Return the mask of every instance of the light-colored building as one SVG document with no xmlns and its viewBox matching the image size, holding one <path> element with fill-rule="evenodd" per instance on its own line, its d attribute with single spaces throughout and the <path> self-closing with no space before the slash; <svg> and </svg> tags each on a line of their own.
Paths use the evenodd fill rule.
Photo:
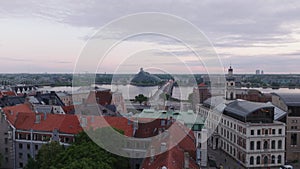
<svg viewBox="0 0 300 169">
<path fill-rule="evenodd" d="M 69 106 L 73 104 L 72 97 L 72 95 L 66 92 L 56 92 L 57 95 L 61 100 L 64 104 L 65 106 Z"/>
<path fill-rule="evenodd" d="M 272 103 L 278 107 L 283 111 L 286 112 L 287 115 L 280 120 L 286 123 L 286 160 L 289 162 L 297 160 L 299 161 L 300 159 L 300 130 L 299 132 L 300 126 L 300 94 L 284 94 L 274 93 L 272 96 Z"/>
<path fill-rule="evenodd" d="M 235 91 L 235 85 L 231 66 L 228 71 L 229 73 L 226 84 L 226 92 L 225 97 L 221 96 L 215 96 L 205 101 L 204 103 L 197 106 L 197 112 L 201 116 L 206 119 L 206 128 L 208 128 L 208 135 L 211 136 L 209 140 L 209 145 L 214 149 L 221 149 L 243 166 L 247 168 L 257 168 L 276 167 L 285 164 L 285 124 L 278 121 L 274 121 L 275 107 L 269 103 L 260 103 L 241 100 L 236 100 Z"/>
</svg>

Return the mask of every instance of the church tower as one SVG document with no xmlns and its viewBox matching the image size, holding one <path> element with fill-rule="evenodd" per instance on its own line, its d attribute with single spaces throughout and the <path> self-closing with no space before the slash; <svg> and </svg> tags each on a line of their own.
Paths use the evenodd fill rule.
<svg viewBox="0 0 300 169">
<path fill-rule="evenodd" d="M 226 95 L 225 93 L 226 97 L 226 100 L 235 100 L 236 98 L 235 83 L 235 79 L 233 75 L 233 70 L 231 66 L 230 67 L 228 70 L 228 74 L 226 78 L 226 93 L 225 91 Z"/>
</svg>

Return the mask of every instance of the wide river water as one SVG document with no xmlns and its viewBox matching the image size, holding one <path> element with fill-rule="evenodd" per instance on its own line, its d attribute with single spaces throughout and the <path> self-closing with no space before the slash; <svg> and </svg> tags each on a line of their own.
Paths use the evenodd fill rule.
<svg viewBox="0 0 300 169">
<path fill-rule="evenodd" d="M 110 89 L 114 92 L 117 91 L 121 92 L 123 95 L 124 99 L 133 99 L 136 95 L 141 94 L 145 95 L 146 96 L 151 96 L 158 90 L 158 86 L 144 87 L 128 85 L 97 85 L 100 87 Z M 174 87 L 173 92 L 173 97 L 176 98 L 183 100 L 187 100 L 189 95 L 193 91 L 193 87 L 182 86 L 180 87 Z M 259 90 L 264 93 L 273 93 L 271 92 L 280 93 L 300 93 L 300 89 L 291 89 L 287 88 L 273 89 L 269 88 L 265 89 L 261 88 L 252 88 Z M 68 87 L 64 86 L 62 87 L 52 87 L 54 88 L 49 87 L 45 87 L 40 89 L 41 90 L 56 91 L 66 91 L 70 92 L 72 91 L 72 87 Z M 79 88 L 75 88 L 75 90 L 77 89 Z"/>
</svg>

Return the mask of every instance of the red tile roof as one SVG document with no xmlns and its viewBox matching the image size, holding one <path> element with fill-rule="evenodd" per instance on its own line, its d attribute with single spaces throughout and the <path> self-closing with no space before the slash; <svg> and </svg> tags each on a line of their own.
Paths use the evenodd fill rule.
<svg viewBox="0 0 300 169">
<path fill-rule="evenodd" d="M 68 106 L 64 106 L 62 107 L 65 113 L 68 114 L 69 114 L 75 111 L 75 109 L 74 105 L 70 105 Z"/>
<path fill-rule="evenodd" d="M 128 123 L 128 119 L 127 119 L 123 117 L 102 116 L 84 116 L 87 120 L 87 125 L 85 128 L 87 129 L 92 128 L 96 129 L 97 128 L 108 127 L 110 126 L 117 129 L 124 131 L 124 135 L 128 136 L 129 137 L 133 137 L 133 123 Z"/>
<path fill-rule="evenodd" d="M 1 95 L 6 96 L 16 96 L 16 93 L 13 91 L 1 91 Z"/>
<path fill-rule="evenodd" d="M 146 169 L 159 168 L 165 166 L 169 169 L 182 169 L 184 165 L 184 152 L 188 152 L 190 157 L 189 160 L 189 168 L 194 169 L 199 168 L 194 159 L 196 158 L 196 149 L 195 144 L 194 142 L 195 138 L 192 131 L 191 131 L 181 124 L 177 122 L 176 122 L 169 128 L 168 132 L 170 136 L 167 143 L 168 151 L 161 154 L 155 156 L 153 162 L 151 162 L 151 158 L 149 157 L 144 160 L 142 164 L 142 168 Z M 158 150 L 154 150 L 156 151 L 160 151 L 158 145 L 154 145 L 153 147 L 158 147 Z"/>
<path fill-rule="evenodd" d="M 28 113 L 34 113 L 31 109 L 29 105 L 27 104 L 18 104 L 20 105 L 10 106 L 4 107 L 3 110 L 6 116 L 10 123 L 14 125 L 17 115 L 19 112 Z"/>
<path fill-rule="evenodd" d="M 8 120 L 16 129 L 25 130 L 30 130 L 32 129 L 36 131 L 52 132 L 54 129 L 58 129 L 61 133 L 75 134 L 81 131 L 82 131 L 82 129 L 78 120 L 77 116 L 73 115 L 51 114 L 47 114 L 45 119 L 45 114 L 33 112 L 28 104 L 22 104 L 14 106 L 10 106 L 3 108 L 4 113 L 5 113 Z M 41 115 L 41 119 L 40 123 L 36 123 L 36 117 L 37 115 Z"/>
<path fill-rule="evenodd" d="M 23 130 L 29 130 L 33 129 L 35 131 L 51 132 L 55 129 L 57 129 L 60 133 L 75 134 L 79 133 L 82 129 L 78 120 L 77 116 L 73 115 L 55 114 L 32 113 L 26 113 L 20 112 L 22 113 L 18 113 L 16 120 L 14 124 L 16 128 L 16 129 Z M 40 123 L 36 121 L 37 116 L 41 117 Z"/>
<path fill-rule="evenodd" d="M 206 87 L 205 83 L 203 82 L 198 85 L 200 87 Z"/>
</svg>

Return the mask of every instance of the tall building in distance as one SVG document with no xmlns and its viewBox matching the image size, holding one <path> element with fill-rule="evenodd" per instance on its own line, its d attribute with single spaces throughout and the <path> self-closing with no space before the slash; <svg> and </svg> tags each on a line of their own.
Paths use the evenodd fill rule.
<svg viewBox="0 0 300 169">
<path fill-rule="evenodd" d="M 260 74 L 260 70 L 258 68 L 255 72 L 256 75 L 259 75 Z"/>
</svg>

